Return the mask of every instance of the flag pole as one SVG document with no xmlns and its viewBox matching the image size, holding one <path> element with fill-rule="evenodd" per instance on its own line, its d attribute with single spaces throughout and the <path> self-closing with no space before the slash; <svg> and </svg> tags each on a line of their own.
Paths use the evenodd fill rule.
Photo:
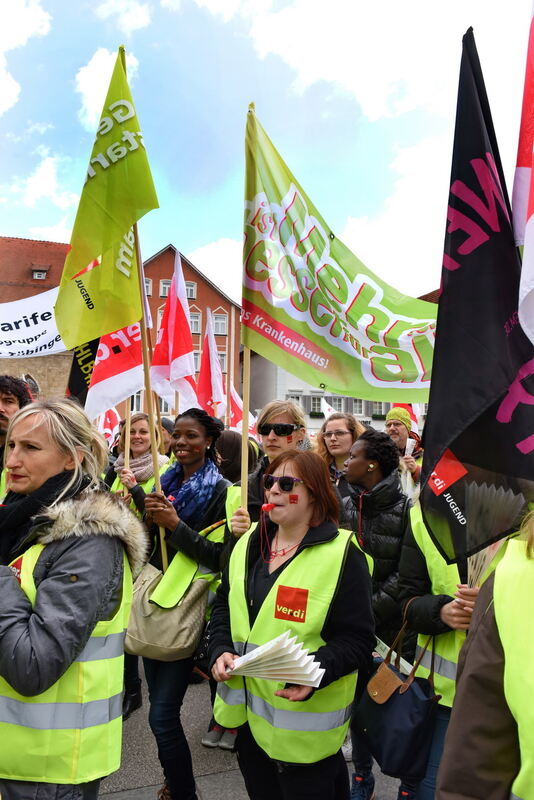
<svg viewBox="0 0 534 800">
<path fill-rule="evenodd" d="M 179 415 L 180 411 L 179 410 L 179 392 L 177 391 L 175 391 L 175 407 L 174 409 L 175 413 L 175 417 Z"/>
<path fill-rule="evenodd" d="M 130 469 L 130 447 L 131 425 L 131 396 L 126 399 L 125 424 L 125 435 L 124 440 L 125 444 L 124 457 L 124 465 L 125 469 Z"/>
<path fill-rule="evenodd" d="M 155 429 L 155 418 L 153 404 L 153 397 L 150 380 L 148 336 L 144 308 L 144 302 L 142 302 L 142 314 L 140 322 L 144 380 L 147 415 L 149 419 L 150 442 L 155 484 L 156 491 L 161 492 L 161 483 L 159 471 L 158 452 Z M 142 283 L 142 262 L 137 223 L 134 223 L 133 228 L 138 269 L 138 277 L 142 299 L 144 296 L 144 287 Z M 162 563 L 162 571 L 165 572 L 168 566 L 168 559 L 164 528 L 158 525 L 161 549 Z"/>
<path fill-rule="evenodd" d="M 249 411 L 250 401 L 250 350 L 246 345 L 243 349 L 243 393 L 242 391 L 243 407 L 242 436 L 241 449 L 241 506 L 246 509 L 248 502 L 248 452 L 249 454 L 248 441 Z"/>
</svg>

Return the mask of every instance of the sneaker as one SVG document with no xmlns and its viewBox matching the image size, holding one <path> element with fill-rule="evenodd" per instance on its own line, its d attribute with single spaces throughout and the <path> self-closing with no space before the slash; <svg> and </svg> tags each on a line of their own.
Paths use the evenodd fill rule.
<svg viewBox="0 0 534 800">
<path fill-rule="evenodd" d="M 237 729 L 226 729 L 223 733 L 218 744 L 219 748 L 230 751 L 234 751 L 237 734 Z"/>
<path fill-rule="evenodd" d="M 352 742 L 350 734 L 348 734 L 342 746 L 342 753 L 344 758 L 346 762 L 352 762 Z"/>
<path fill-rule="evenodd" d="M 365 776 L 361 775 L 353 774 L 352 778 L 351 795 L 351 800 L 375 800 L 375 792 L 374 794 L 375 780 L 373 774 L 371 773 Z"/>
<path fill-rule="evenodd" d="M 224 728 L 215 723 L 204 734 L 201 739 L 201 744 L 206 747 L 211 748 L 218 747 L 222 736 L 224 732 Z"/>
<path fill-rule="evenodd" d="M 404 787 L 402 782 L 399 787 L 398 793 L 397 800 L 415 800 L 416 796 L 416 791 L 412 789 Z"/>
</svg>

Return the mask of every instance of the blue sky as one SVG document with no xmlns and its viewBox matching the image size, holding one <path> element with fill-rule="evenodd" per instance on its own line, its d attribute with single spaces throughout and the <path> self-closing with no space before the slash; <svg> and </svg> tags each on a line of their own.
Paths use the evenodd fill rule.
<svg viewBox="0 0 534 800">
<path fill-rule="evenodd" d="M 124 43 L 130 60 L 130 82 L 161 205 L 140 223 L 142 252 L 145 258 L 172 242 L 227 293 L 239 300 L 244 168 L 244 132 L 248 102 L 255 101 L 256 114 L 285 161 L 337 235 L 374 271 L 406 294 L 416 295 L 437 287 L 439 281 L 462 35 L 470 24 L 474 27 L 510 193 L 515 158 L 531 0 L 515 0 L 504 7 L 502 0 L 397 1 L 381 0 L 159 0 L 11 0 L 5 4 L 0 42 L 0 234 L 67 242 L 118 44 Z"/>
</svg>

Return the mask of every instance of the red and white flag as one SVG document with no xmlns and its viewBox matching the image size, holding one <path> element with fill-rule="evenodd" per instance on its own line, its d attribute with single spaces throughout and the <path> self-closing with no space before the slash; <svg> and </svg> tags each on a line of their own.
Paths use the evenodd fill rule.
<svg viewBox="0 0 534 800">
<path fill-rule="evenodd" d="M 229 428 L 242 433 L 243 425 L 243 403 L 242 399 L 231 382 L 230 383 L 230 413 Z M 256 419 L 249 411 L 249 418 L 248 435 L 257 439 Z"/>
<path fill-rule="evenodd" d="M 524 245 L 519 295 L 519 320 L 526 335 L 534 342 L 534 182 L 533 159 L 534 131 L 534 17 L 531 17 L 524 88 L 522 113 L 512 199 L 514 235 L 517 246 Z"/>
<path fill-rule="evenodd" d="M 419 434 L 419 419 L 421 415 L 422 411 L 422 404 L 411 404 L 393 403 L 392 406 L 393 408 L 398 407 L 403 408 L 409 413 L 412 424 L 411 429 L 414 433 Z"/>
<path fill-rule="evenodd" d="M 222 370 L 214 334 L 211 310 L 207 307 L 206 312 L 207 320 L 202 352 L 202 356 L 197 386 L 197 394 L 200 407 L 213 416 L 223 418 L 227 407 Z"/>
<path fill-rule="evenodd" d="M 195 369 L 189 311 L 180 253 L 176 250 L 173 275 L 158 334 L 157 342 L 153 352 L 152 363 L 150 370 L 152 389 L 170 405 L 174 408 L 175 400 L 175 393 L 178 393 L 180 412 L 192 407 L 199 407 L 194 379 Z"/>
<path fill-rule="evenodd" d="M 324 415 L 326 419 L 336 412 L 334 408 L 328 403 L 324 397 L 321 397 L 321 410 Z"/>
<path fill-rule="evenodd" d="M 119 425 L 120 421 L 120 416 L 115 407 L 109 409 L 103 414 L 99 416 L 96 425 L 99 432 L 103 434 L 106 439 L 108 445 L 110 448 L 117 436 L 120 429 Z"/>
<path fill-rule="evenodd" d="M 140 323 L 135 323 L 112 333 L 101 337 L 97 353 L 85 404 L 85 411 L 90 419 L 95 419 L 106 411 L 137 392 L 144 387 Z"/>
</svg>

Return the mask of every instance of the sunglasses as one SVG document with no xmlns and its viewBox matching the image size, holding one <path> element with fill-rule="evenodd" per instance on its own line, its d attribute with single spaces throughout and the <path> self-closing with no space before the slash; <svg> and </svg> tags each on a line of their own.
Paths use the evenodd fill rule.
<svg viewBox="0 0 534 800">
<path fill-rule="evenodd" d="M 278 482 L 279 489 L 283 492 L 290 492 L 293 490 L 295 483 L 304 483 L 303 479 L 285 475 L 281 476 L 276 476 L 269 474 L 264 477 L 264 488 L 267 490 L 271 490 L 276 482 Z"/>
<path fill-rule="evenodd" d="M 259 434 L 263 436 L 268 436 L 273 430 L 276 436 L 290 436 L 299 426 L 295 424 L 285 423 L 265 423 L 258 427 Z"/>
</svg>

